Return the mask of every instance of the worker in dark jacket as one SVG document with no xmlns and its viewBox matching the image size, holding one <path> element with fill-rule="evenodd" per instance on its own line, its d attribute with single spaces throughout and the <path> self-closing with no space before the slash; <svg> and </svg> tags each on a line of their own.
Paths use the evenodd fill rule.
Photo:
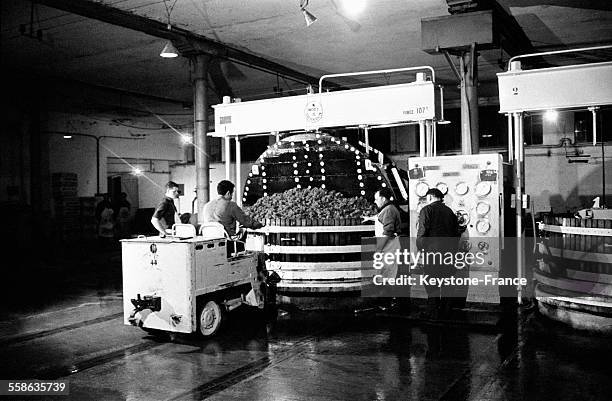
<svg viewBox="0 0 612 401">
<path fill-rule="evenodd" d="M 445 258 L 432 256 L 440 254 L 444 255 L 448 252 L 454 253 L 458 252 L 458 244 L 460 232 L 457 216 L 450 208 L 443 203 L 444 196 L 440 190 L 433 188 L 427 191 L 426 195 L 428 204 L 422 208 L 419 215 L 417 237 L 416 241 L 418 249 L 423 251 L 426 256 L 424 266 L 424 274 L 437 278 L 452 277 L 455 272 L 454 264 L 444 264 Z M 430 313 L 436 318 L 440 315 L 445 315 L 449 313 L 452 302 L 449 298 L 453 296 L 453 290 L 435 285 L 427 285 L 426 289 L 430 303 Z"/>
</svg>

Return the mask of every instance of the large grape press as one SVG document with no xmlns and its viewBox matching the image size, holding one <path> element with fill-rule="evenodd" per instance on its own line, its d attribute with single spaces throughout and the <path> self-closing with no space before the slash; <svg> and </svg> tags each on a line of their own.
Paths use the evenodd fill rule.
<svg viewBox="0 0 612 401">
<path fill-rule="evenodd" d="M 251 212 L 265 220 L 263 248 L 266 254 L 268 268 L 281 275 L 280 294 L 294 297 L 290 302 L 295 303 L 298 298 L 321 299 L 328 295 L 334 299 L 328 304 L 334 308 L 347 299 L 355 299 L 372 273 L 360 268 L 361 239 L 374 236 L 374 226 L 361 224 L 361 214 L 375 214 L 371 207 L 375 191 L 385 187 L 391 188 L 397 200 L 406 202 L 408 197 L 400 171 L 380 153 L 369 146 L 370 129 L 411 124 L 417 125 L 420 139 L 420 156 L 435 155 L 436 120 L 441 114 L 443 102 L 441 89 L 439 103 L 436 96 L 435 71 L 428 66 L 325 75 L 320 78 L 318 94 L 310 89 L 303 95 L 239 102 L 225 96 L 223 104 L 215 105 L 215 132 L 208 135 L 223 138 L 225 144 L 226 178 L 231 180 L 230 155 L 231 141 L 235 140 L 236 164 L 241 164 L 241 139 L 257 135 L 275 135 L 278 141 L 260 156 L 245 181 L 240 168 L 236 168 L 237 203 L 255 208 Z M 394 72 L 416 77 L 412 82 L 333 91 L 323 83 L 326 79 L 378 75 L 384 77 Z M 329 134 L 325 130 L 346 129 L 357 126 L 364 134 L 363 149 Z M 283 133 L 298 131 L 306 133 L 279 139 Z"/>
<path fill-rule="evenodd" d="M 339 138 L 320 133 L 310 133 L 291 136 L 281 140 L 265 151 L 254 165 L 245 183 L 243 201 L 249 213 L 264 222 L 266 264 L 267 270 L 277 272 L 281 278 L 279 293 L 294 303 L 309 302 L 297 299 L 310 295 L 322 296 L 343 293 L 347 295 L 358 295 L 364 282 L 370 281 L 374 270 L 361 268 L 361 239 L 374 236 L 374 226 L 362 224 L 362 216 L 376 214 L 376 209 L 373 203 L 374 193 L 380 188 L 393 186 L 381 166 L 371 162 L 365 153 Z"/>
<path fill-rule="evenodd" d="M 362 196 L 372 201 L 375 191 L 381 187 L 390 186 L 381 167 L 371 162 L 367 155 L 344 140 L 322 133 L 309 133 L 290 136 L 279 141 L 264 152 L 253 166 L 244 187 L 243 201 L 244 205 L 252 205 L 261 197 L 295 188 L 301 189 L 316 188 L 335 190 L 348 197 Z"/>
</svg>

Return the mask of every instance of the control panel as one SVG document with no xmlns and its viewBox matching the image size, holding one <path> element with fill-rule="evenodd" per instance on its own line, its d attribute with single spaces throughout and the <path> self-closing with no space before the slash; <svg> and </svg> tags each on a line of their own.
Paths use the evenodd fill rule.
<svg viewBox="0 0 612 401">
<path fill-rule="evenodd" d="M 475 155 L 421 157 L 408 159 L 409 180 L 410 237 L 416 237 L 419 212 L 427 203 L 425 195 L 430 188 L 438 188 L 444 195 L 444 203 L 457 214 L 460 225 L 465 228 L 461 242 L 461 249 L 475 253 L 480 251 L 485 262 L 472 268 L 478 270 L 499 271 L 502 239 L 503 231 L 503 173 L 502 156 L 498 154 L 479 154 Z"/>
</svg>

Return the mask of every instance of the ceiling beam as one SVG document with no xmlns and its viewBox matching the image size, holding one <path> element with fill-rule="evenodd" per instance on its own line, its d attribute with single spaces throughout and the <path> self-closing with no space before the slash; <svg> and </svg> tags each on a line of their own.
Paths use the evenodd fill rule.
<svg viewBox="0 0 612 401">
<path fill-rule="evenodd" d="M 450 14 L 459 14 L 469 12 L 487 10 L 492 10 L 495 21 L 495 28 L 499 36 L 500 47 L 511 56 L 535 52 L 535 48 L 516 19 L 494 0 L 446 0 L 449 7 L 448 10 Z"/>
<path fill-rule="evenodd" d="M 314 85 L 318 85 L 318 78 L 303 73 L 266 59 L 232 47 L 222 43 L 177 27 L 173 27 L 169 30 L 167 24 L 159 21 L 150 19 L 136 14 L 91 1 L 83 0 L 35 0 L 37 3 L 88 18 L 144 33 L 152 36 L 170 40 L 182 51 L 182 55 L 187 56 L 204 53 L 217 57 L 231 60 L 250 67 L 279 75 L 297 82 Z"/>
</svg>

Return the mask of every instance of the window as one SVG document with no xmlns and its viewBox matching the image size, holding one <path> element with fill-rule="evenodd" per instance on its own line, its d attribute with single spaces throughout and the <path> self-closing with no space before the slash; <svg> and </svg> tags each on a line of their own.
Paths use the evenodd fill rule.
<svg viewBox="0 0 612 401">
<path fill-rule="evenodd" d="M 592 112 L 587 110 L 583 111 L 577 111 L 574 115 L 574 143 L 592 143 L 593 137 L 593 131 Z M 597 142 L 604 141 L 612 141 L 612 133 L 609 128 L 612 123 L 612 108 L 603 108 L 597 111 Z"/>
<path fill-rule="evenodd" d="M 543 144 L 543 117 L 541 114 L 533 115 L 528 114 L 524 116 L 523 123 L 523 130 L 524 140 L 526 145 L 534 145 Z"/>
<path fill-rule="evenodd" d="M 454 151 L 461 151 L 461 113 L 460 109 L 445 109 L 445 119 L 451 122 L 450 124 L 438 125 L 437 130 L 437 152 Z"/>
<path fill-rule="evenodd" d="M 479 143 L 480 148 L 503 147 L 507 147 L 507 115 L 499 113 L 499 106 L 486 106 L 479 109 L 479 130 L 480 134 Z"/>
</svg>

